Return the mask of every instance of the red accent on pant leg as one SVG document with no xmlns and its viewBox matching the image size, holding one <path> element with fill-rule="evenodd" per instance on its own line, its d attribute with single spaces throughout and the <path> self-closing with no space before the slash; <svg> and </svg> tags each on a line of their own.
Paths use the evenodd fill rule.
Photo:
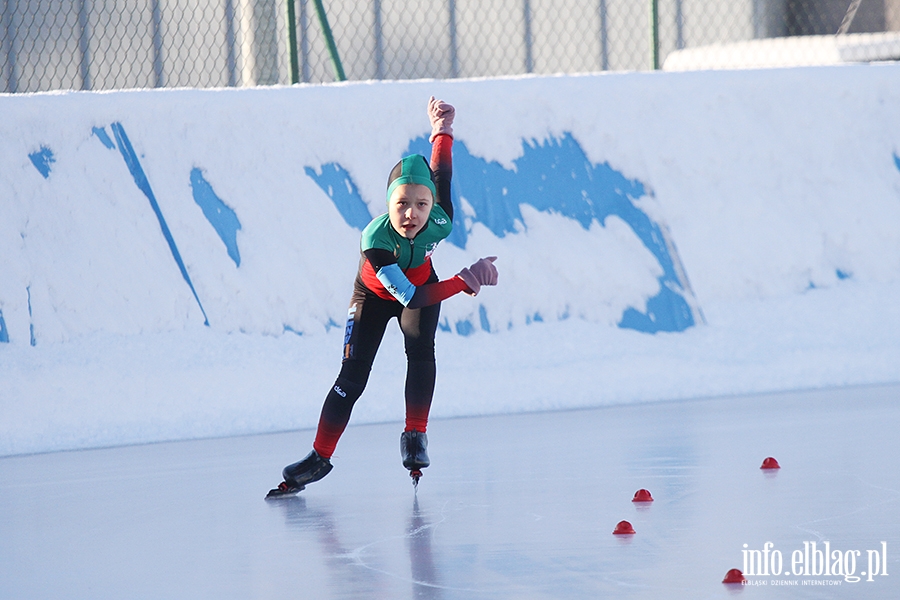
<svg viewBox="0 0 900 600">
<path fill-rule="evenodd" d="M 407 407 L 407 410 L 405 426 L 405 431 L 410 431 L 415 430 L 422 433 L 426 432 L 430 407 Z"/>
<path fill-rule="evenodd" d="M 315 451 L 324 458 L 330 459 L 334 453 L 337 444 L 345 428 L 341 426 L 331 426 L 320 419 L 315 440 L 313 446 Z"/>
</svg>

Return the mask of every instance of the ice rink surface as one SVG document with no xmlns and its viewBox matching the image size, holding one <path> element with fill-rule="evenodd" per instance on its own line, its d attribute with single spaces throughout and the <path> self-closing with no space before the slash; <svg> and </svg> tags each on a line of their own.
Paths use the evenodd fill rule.
<svg viewBox="0 0 900 600">
<path fill-rule="evenodd" d="M 739 598 L 898 598 L 900 588 L 900 384 L 613 407 L 588 410 L 432 421 L 428 431 L 431 461 L 416 494 L 399 458 L 400 424 L 349 427 L 339 445 L 331 474 L 296 497 L 265 502 L 265 492 L 279 482 L 281 468 L 308 453 L 313 431 L 0 458 L 0 599 L 139 599 L 370 598 L 374 599 Z M 745 569 L 744 556 L 765 557 L 770 574 L 747 577 L 752 586 L 721 583 L 729 568 Z M 648 488 L 656 501 L 642 506 L 631 501 L 637 489 Z M 617 536 L 611 533 L 621 519 L 633 523 L 635 535 Z M 765 457 L 775 456 L 783 468 L 769 473 L 759 468 Z M 826 541 L 831 575 L 820 574 Z"/>
</svg>

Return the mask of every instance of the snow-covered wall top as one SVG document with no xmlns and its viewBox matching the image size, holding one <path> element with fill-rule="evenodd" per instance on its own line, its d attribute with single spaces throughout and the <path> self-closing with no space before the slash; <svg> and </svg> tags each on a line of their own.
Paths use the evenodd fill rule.
<svg viewBox="0 0 900 600">
<path fill-rule="evenodd" d="M 718 325 L 708 317 L 726 303 L 778 300 L 847 284 L 889 286 L 900 281 L 900 65 L 878 65 L 755 71 L 620 74 L 487 80 L 362 83 L 268 89 L 135 91 L 0 96 L 0 363 L 16 348 L 60 347 L 98 335 L 145 336 L 198 331 L 311 339 L 341 329 L 357 264 L 359 230 L 385 207 L 384 189 L 389 168 L 407 152 L 429 153 L 426 101 L 433 93 L 457 106 L 454 151 L 455 231 L 434 256 L 438 273 L 448 277 L 482 255 L 497 255 L 502 284 L 472 299 L 461 296 L 444 303 L 441 328 L 453 336 L 473 340 L 484 332 L 500 334 L 539 323 L 580 322 L 594 328 L 631 331 L 650 340 Z M 7 359 L 3 372 L 13 379 L 40 372 Z M 545 405 L 522 398 L 522 408 Z"/>
</svg>

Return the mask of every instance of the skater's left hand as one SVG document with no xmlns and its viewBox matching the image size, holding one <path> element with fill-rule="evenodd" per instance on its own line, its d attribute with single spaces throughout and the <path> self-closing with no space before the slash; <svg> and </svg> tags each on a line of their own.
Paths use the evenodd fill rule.
<svg viewBox="0 0 900 600">
<path fill-rule="evenodd" d="M 429 141 L 431 144 L 438 135 L 445 134 L 453 138 L 452 125 L 455 114 L 455 108 L 442 100 L 438 100 L 431 96 L 428 105 L 428 114 L 432 129 Z"/>
<path fill-rule="evenodd" d="M 492 256 L 480 259 L 467 268 L 462 269 L 458 275 L 468 286 L 470 295 L 475 296 L 480 290 L 481 286 L 488 286 L 497 285 L 498 279 L 498 272 L 493 263 L 498 257 Z"/>
</svg>

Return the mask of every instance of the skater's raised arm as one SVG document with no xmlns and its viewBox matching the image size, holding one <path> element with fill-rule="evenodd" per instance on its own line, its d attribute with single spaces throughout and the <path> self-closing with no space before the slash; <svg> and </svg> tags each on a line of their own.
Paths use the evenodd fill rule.
<svg viewBox="0 0 900 600">
<path fill-rule="evenodd" d="M 436 201 L 452 220 L 454 214 L 451 196 L 452 162 L 452 153 L 453 135 L 452 126 L 455 115 L 455 107 L 441 100 L 436 100 L 433 95 L 429 100 L 428 113 L 432 129 L 429 140 L 432 144 L 430 167 L 433 171 L 436 190 Z"/>
</svg>

